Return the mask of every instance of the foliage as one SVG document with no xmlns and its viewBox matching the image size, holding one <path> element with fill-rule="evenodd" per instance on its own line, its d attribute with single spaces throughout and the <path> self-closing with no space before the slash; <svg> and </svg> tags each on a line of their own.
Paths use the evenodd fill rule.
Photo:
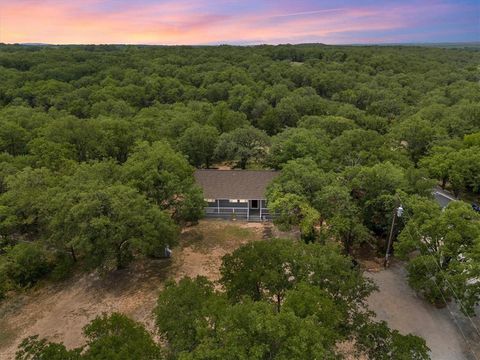
<svg viewBox="0 0 480 360">
<path fill-rule="evenodd" d="M 174 244 L 178 226 L 201 218 L 205 199 L 193 178 L 194 167 L 213 167 L 218 160 L 244 169 L 250 165 L 282 169 L 282 173 L 269 187 L 267 196 L 270 210 L 278 215 L 275 222 L 284 229 L 298 228 L 306 242 L 342 242 L 344 253 L 353 254 L 362 243 L 368 242 L 380 250 L 388 234 L 394 208 L 401 199 L 429 198 L 434 179 L 458 196 L 477 199 L 480 191 L 479 166 L 480 96 L 477 69 L 480 51 L 470 48 L 327 46 L 314 44 L 244 47 L 46 46 L 30 47 L 0 44 L 0 267 L 0 287 L 4 293 L 13 287 L 4 267 L 9 251 L 25 241 L 45 253 L 56 278 L 72 269 L 66 255 L 81 268 L 99 267 L 109 269 L 125 265 L 135 256 L 158 255 L 165 244 Z M 432 207 L 426 206 L 425 214 L 400 221 L 397 228 L 401 233 L 397 253 L 419 248 L 421 256 L 411 262 L 410 269 L 420 269 L 422 257 L 433 255 L 443 271 L 430 273 L 454 287 L 466 309 L 473 307 L 480 291 L 471 280 L 478 271 L 478 243 L 465 219 L 473 215 L 464 208 L 447 210 L 452 222 Z M 411 284 L 431 299 L 438 297 L 419 270 L 412 270 Z M 434 251 L 408 232 L 418 227 L 425 236 L 441 239 Z M 298 357 L 329 357 L 327 342 L 321 347 L 298 353 Z M 288 331 L 298 329 L 299 322 L 285 315 Z M 260 306 L 245 312 L 260 312 L 266 321 L 273 316 Z M 203 357 L 228 357 L 217 349 Z M 224 333 L 221 341 L 239 345 Z M 243 342 L 257 349 L 251 337 Z M 224 324 L 240 322 L 233 316 Z M 296 348 L 287 349 L 294 356 Z M 461 229 L 447 227 L 460 224 Z"/>
<path fill-rule="evenodd" d="M 116 313 L 111 314 L 98 317 L 88 324 L 84 329 L 84 334 L 87 339 L 86 351 L 83 353 L 86 359 L 125 359 L 139 358 L 149 360 L 163 359 L 159 346 L 153 340 L 151 336 L 142 325 L 130 319 L 124 315 Z"/>
<path fill-rule="evenodd" d="M 396 330 L 390 330 L 385 322 L 369 323 L 361 328 L 358 338 L 359 346 L 370 358 L 382 360 L 394 359 L 405 360 L 420 360 L 428 357 L 429 349 L 423 339 L 410 334 L 406 335 L 402 335 Z"/>
<path fill-rule="evenodd" d="M 225 160 L 229 159 L 238 161 L 238 165 L 241 169 L 245 169 L 248 161 L 254 159 L 261 159 L 266 150 L 266 148 L 269 143 L 269 138 L 264 132 L 253 127 L 243 127 L 224 134 L 219 138 L 218 144 L 215 150 L 216 158 L 219 160 Z"/>
<path fill-rule="evenodd" d="M 387 350 L 400 358 L 428 358 L 428 350 L 423 340 L 412 335 L 404 336 L 390 329 L 383 323 L 373 322 L 365 311 L 364 300 L 372 290 L 370 282 L 362 277 L 358 270 L 352 268 L 349 259 L 339 254 L 335 248 L 321 245 L 296 243 L 289 240 L 272 240 L 244 245 L 223 259 L 221 282 L 226 292 L 214 291 L 213 284 L 204 278 L 183 279 L 177 284 L 171 282 L 160 295 L 155 312 L 157 327 L 165 340 L 170 354 L 174 359 L 287 359 L 342 358 L 336 347 L 338 343 L 352 337 L 360 339 L 355 351 L 375 354 L 374 358 L 380 357 L 388 345 L 392 343 L 393 348 Z"/>
<path fill-rule="evenodd" d="M 139 253 L 147 255 L 159 255 L 167 245 L 173 246 L 176 241 L 176 230 L 175 226 L 167 214 L 151 204 L 141 195 L 132 189 L 123 185 L 114 185 L 102 189 L 94 188 L 75 189 L 59 194 L 52 202 L 58 206 L 48 227 L 50 235 L 49 242 L 76 253 L 75 257 L 79 255 L 86 257 L 92 266 L 113 269 L 126 266 L 135 253 Z"/>
<path fill-rule="evenodd" d="M 47 251 L 39 245 L 34 243 L 20 243 L 7 250 L 5 254 L 0 260 L 0 272 L 4 275 L 0 277 L 1 287 L 8 289 L 9 285 L 15 287 L 26 287 L 32 285 L 39 279 L 50 272 L 51 268 L 51 260 Z"/>
<path fill-rule="evenodd" d="M 67 350 L 63 344 L 52 343 L 33 337 L 25 339 L 21 344 L 16 356 L 18 360 L 41 359 L 220 359 L 284 359 L 343 358 L 337 347 L 337 343 L 356 338 L 355 353 L 368 353 L 373 358 L 428 358 L 428 349 L 422 339 L 412 335 L 402 335 L 381 323 L 373 321 L 364 301 L 373 288 L 357 269 L 352 268 L 349 258 L 339 254 L 335 247 L 315 244 L 305 244 L 279 239 L 244 245 L 223 259 L 221 282 L 227 292 L 214 289 L 213 283 L 203 277 L 181 279 L 178 283 L 170 282 L 160 294 L 154 311 L 156 327 L 161 338 L 157 343 L 142 325 L 119 313 L 103 314 L 92 321 L 82 330 L 87 342 L 83 347 Z"/>
<path fill-rule="evenodd" d="M 284 164 L 291 160 L 299 159 L 308 157 L 314 159 L 316 163 L 321 165 L 327 169 L 329 165 L 330 151 L 328 147 L 329 143 L 328 139 L 322 131 L 317 129 L 311 130 L 300 128 L 290 128 L 272 137 L 272 143 L 266 160 L 269 165 L 277 169 L 282 168 Z"/>
<path fill-rule="evenodd" d="M 160 293 L 155 310 L 156 322 L 157 327 L 160 333 L 164 335 L 174 353 L 185 352 L 192 351 L 198 344 L 200 340 L 200 333 L 207 333 L 211 331 L 210 326 L 216 321 L 215 307 L 222 303 L 222 298 L 214 296 L 214 290 L 212 285 L 206 278 L 198 277 L 196 279 L 184 278 L 180 280 L 178 284 L 172 282 L 167 284 L 164 290 Z"/>
<path fill-rule="evenodd" d="M 480 216 L 471 209 L 467 204 L 460 202 L 454 202 L 448 205 L 444 211 L 434 202 L 418 198 L 412 200 L 407 210 L 412 212 L 412 216 L 399 236 L 400 241 L 396 249 L 400 255 L 405 257 L 415 249 L 421 253 L 410 261 L 407 267 L 410 285 L 424 295 L 429 301 L 440 304 L 452 298 L 458 302 L 463 312 L 470 314 L 474 313 L 475 305 L 480 302 L 480 291 L 478 280 L 480 273 L 476 262 L 478 258 L 478 250 L 480 242 Z"/>
<path fill-rule="evenodd" d="M 276 240 L 271 242 L 259 242 L 246 245 L 237 250 L 230 255 L 226 255 L 221 270 L 222 278 L 221 282 L 227 290 L 227 296 L 239 300 L 243 296 L 248 296 L 254 300 L 262 300 L 274 301 L 279 311 L 283 300 L 285 291 L 294 288 L 299 282 L 304 282 L 321 287 L 337 300 L 351 300 L 350 306 L 354 306 L 370 293 L 373 289 L 372 283 L 362 278 L 360 274 L 351 269 L 351 264 L 349 260 L 338 253 L 334 247 L 316 244 L 295 244 L 287 240 Z"/>
<path fill-rule="evenodd" d="M 204 165 L 208 169 L 213 161 L 215 149 L 217 145 L 218 137 L 218 131 L 214 127 L 207 125 L 204 126 L 198 125 L 187 128 L 179 140 L 179 147 L 188 158 L 190 162 L 193 166 L 200 167 Z"/>
<path fill-rule="evenodd" d="M 144 142 L 138 144 L 122 168 L 126 182 L 144 194 L 149 199 L 156 203 L 161 209 L 165 209 L 172 213 L 172 217 L 179 220 L 196 220 L 201 216 L 202 212 L 203 198 L 199 188 L 195 185 L 193 177 L 193 169 L 183 157 L 172 149 L 168 144 L 161 142 L 156 142 L 151 145 Z"/>
<path fill-rule="evenodd" d="M 32 360 L 55 359 L 62 360 L 91 359 L 108 359 L 123 360 L 132 359 L 159 360 L 164 358 L 160 348 L 141 324 L 135 322 L 124 315 L 117 313 L 113 313 L 109 315 L 105 314 L 96 318 L 84 327 L 83 333 L 87 340 L 87 344 L 83 347 L 78 348 L 71 350 L 67 350 L 63 344 L 52 343 L 34 336 L 23 340 L 16 355 L 16 360 Z"/>
</svg>

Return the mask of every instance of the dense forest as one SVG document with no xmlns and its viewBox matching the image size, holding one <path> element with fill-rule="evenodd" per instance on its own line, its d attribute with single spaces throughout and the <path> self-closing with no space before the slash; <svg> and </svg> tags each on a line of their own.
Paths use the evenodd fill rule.
<svg viewBox="0 0 480 360">
<path fill-rule="evenodd" d="M 362 318 L 354 297 L 361 302 L 371 290 L 343 261 L 366 250 L 384 254 L 394 212 L 401 203 L 404 213 L 395 226 L 395 255 L 406 260 L 410 285 L 430 302 L 440 304 L 454 299 L 465 314 L 473 315 L 480 298 L 480 216 L 469 204 L 480 196 L 480 52 L 477 48 L 451 49 L 398 46 L 350 46 L 296 45 L 242 47 L 52 46 L 0 45 L 0 299 L 19 289 L 28 288 L 41 279 L 62 280 L 78 269 L 108 271 L 127 266 L 135 258 L 162 257 L 166 246 L 174 247 L 182 226 L 197 221 L 203 215 L 204 197 L 193 177 L 194 169 L 225 165 L 245 169 L 282 169 L 281 175 L 269 186 L 267 197 L 280 229 L 299 229 L 309 251 L 292 249 L 280 241 L 279 255 L 265 254 L 277 260 L 283 255 L 316 253 L 334 264 L 351 288 L 315 288 L 326 281 L 304 277 L 318 263 L 311 259 L 297 266 L 298 284 L 280 283 L 255 292 L 255 280 L 245 275 L 249 269 L 228 270 L 251 262 L 225 258 L 222 273 L 226 293 L 219 293 L 206 279 L 186 280 L 168 287 L 159 300 L 158 319 L 172 307 L 179 315 L 191 296 L 202 298 L 192 318 L 181 319 L 180 324 L 156 322 L 169 345 L 168 357 L 183 359 L 226 359 L 234 347 L 246 350 L 257 340 L 257 357 L 247 352 L 246 358 L 331 358 L 337 341 L 355 336 L 361 349 L 380 359 L 383 348 L 395 344 L 398 358 L 425 358 L 424 344 L 392 332 L 384 325 Z M 98 341 L 111 342 L 108 327 L 125 326 L 125 335 L 145 344 L 154 359 L 164 355 L 142 327 L 116 314 L 96 320 L 85 330 L 93 345 Z M 436 185 L 469 202 L 457 201 L 442 210 L 430 194 Z M 25 343 L 25 360 L 35 351 L 68 351 L 56 345 L 29 338 Z M 234 333 L 215 331 L 199 319 L 214 319 L 219 329 L 238 328 L 252 338 L 234 341 Z M 259 336 L 243 317 L 262 319 L 272 326 Z M 311 340 L 301 349 L 294 339 L 300 331 Z M 281 350 L 272 339 L 281 335 L 289 339 Z M 326 278 L 338 276 L 332 269 L 322 269 Z M 323 305 L 315 307 L 308 299 L 321 299 Z M 87 355 L 72 349 L 71 358 Z M 340 243 L 339 250 L 331 250 L 332 243 Z M 222 350 L 219 343 L 232 345 Z M 328 327 L 314 326 L 328 321 Z M 382 345 L 371 339 L 383 339 Z"/>
</svg>

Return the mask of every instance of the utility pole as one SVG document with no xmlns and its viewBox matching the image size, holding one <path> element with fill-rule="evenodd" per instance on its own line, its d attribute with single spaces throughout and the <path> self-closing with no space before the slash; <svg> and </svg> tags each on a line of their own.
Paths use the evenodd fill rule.
<svg viewBox="0 0 480 360">
<path fill-rule="evenodd" d="M 388 241 L 387 246 L 384 263 L 384 267 L 387 268 L 389 264 L 390 250 L 392 245 L 394 228 L 396 219 L 402 216 L 403 212 L 403 208 L 401 204 L 399 207 L 395 209 L 393 213 L 393 217 L 391 227 Z"/>
</svg>

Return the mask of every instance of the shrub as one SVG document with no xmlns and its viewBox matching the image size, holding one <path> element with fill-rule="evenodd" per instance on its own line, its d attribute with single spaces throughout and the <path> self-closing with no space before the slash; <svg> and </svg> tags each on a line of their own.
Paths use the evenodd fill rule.
<svg viewBox="0 0 480 360">
<path fill-rule="evenodd" d="M 16 286 L 24 287 L 33 285 L 37 281 L 51 271 L 51 265 L 46 250 L 36 243 L 20 243 L 11 248 L 4 256 L 5 256 L 3 268 L 4 276 L 11 280 Z"/>
</svg>

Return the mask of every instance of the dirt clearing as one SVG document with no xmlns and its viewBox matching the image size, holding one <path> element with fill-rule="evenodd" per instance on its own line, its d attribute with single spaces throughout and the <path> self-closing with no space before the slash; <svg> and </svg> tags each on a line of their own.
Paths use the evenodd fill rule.
<svg viewBox="0 0 480 360">
<path fill-rule="evenodd" d="M 0 307 L 0 359 L 13 359 L 19 342 L 25 337 L 37 334 L 50 340 L 63 342 L 70 348 L 83 345 L 82 328 L 95 317 L 104 312 L 118 311 L 146 324 L 149 329 L 153 331 L 153 320 L 152 313 L 158 294 L 167 279 L 179 279 L 185 276 L 194 277 L 198 275 L 205 276 L 212 280 L 218 280 L 221 258 L 245 243 L 262 239 L 265 226 L 272 226 L 259 223 L 235 223 L 223 221 L 206 221 L 183 230 L 179 246 L 173 249 L 173 256 L 171 260 L 153 260 L 134 263 L 127 269 L 117 271 L 102 277 L 93 274 L 87 275 L 78 275 L 62 283 L 50 284 L 26 292 L 4 302 Z"/>
</svg>

